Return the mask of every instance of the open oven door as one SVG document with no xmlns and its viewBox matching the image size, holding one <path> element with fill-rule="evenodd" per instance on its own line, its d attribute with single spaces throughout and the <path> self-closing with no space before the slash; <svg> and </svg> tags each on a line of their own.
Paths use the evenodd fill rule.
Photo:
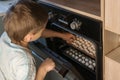
<svg viewBox="0 0 120 80">
<path fill-rule="evenodd" d="M 48 59 L 48 57 L 53 59 L 56 65 L 55 70 L 51 71 L 46 75 L 45 80 L 85 80 L 80 74 L 74 67 L 73 65 L 58 55 L 56 54 L 52 51 L 46 47 L 41 44 L 35 44 L 34 42 L 30 42 L 32 43 L 29 43 L 29 47 L 32 51 L 33 56 L 35 57 L 36 63 L 36 67 L 38 68 L 42 61 L 44 61 L 47 57 Z"/>
</svg>

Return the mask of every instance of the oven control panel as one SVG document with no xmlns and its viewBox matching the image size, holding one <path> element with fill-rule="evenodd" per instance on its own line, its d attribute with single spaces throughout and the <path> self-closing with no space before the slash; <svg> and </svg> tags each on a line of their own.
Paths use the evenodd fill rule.
<svg viewBox="0 0 120 80">
<path fill-rule="evenodd" d="M 70 24 L 70 28 L 73 30 L 79 30 L 81 25 L 82 25 L 82 22 L 76 18 L 74 19 L 73 20 Z"/>
<path fill-rule="evenodd" d="M 82 21 L 81 20 L 77 18 L 72 16 L 73 15 L 67 15 L 67 16 L 62 14 L 58 14 L 52 11 L 50 11 L 49 13 L 48 11 L 49 20 L 54 18 L 57 17 L 57 19 L 56 20 L 61 23 L 69 26 L 70 29 L 79 31 L 82 24 Z"/>
</svg>

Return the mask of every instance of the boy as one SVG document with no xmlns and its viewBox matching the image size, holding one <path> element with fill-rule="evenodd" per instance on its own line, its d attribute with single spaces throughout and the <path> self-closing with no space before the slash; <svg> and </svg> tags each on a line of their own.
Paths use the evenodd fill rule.
<svg viewBox="0 0 120 80">
<path fill-rule="evenodd" d="M 4 18 L 3 23 L 4 21 L 4 27 L 5 31 L 2 35 L 0 39 L 0 80 L 43 80 L 45 76 L 47 73 L 48 72 L 54 69 L 55 65 L 55 64 L 52 60 L 52 59 L 47 58 L 40 66 L 36 74 L 34 60 L 31 54 L 31 52 L 28 48 L 28 43 L 32 41 L 36 40 L 40 37 L 58 37 L 63 39 L 67 41 L 67 42 L 71 42 L 71 40 L 75 37 L 71 34 L 67 33 L 64 33 L 66 34 L 60 33 L 46 29 L 45 30 L 45 25 L 46 27 L 48 17 L 46 12 L 41 6 L 34 2 L 26 0 L 20 0 L 22 1 L 18 1 L 15 5 L 11 6 L 11 7 Z"/>
</svg>

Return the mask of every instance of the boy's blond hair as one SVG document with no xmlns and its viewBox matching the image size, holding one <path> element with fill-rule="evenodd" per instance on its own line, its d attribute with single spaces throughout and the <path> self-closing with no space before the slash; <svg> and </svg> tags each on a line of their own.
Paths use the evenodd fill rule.
<svg viewBox="0 0 120 80">
<path fill-rule="evenodd" d="M 47 22 L 48 16 L 46 11 L 38 4 L 32 1 L 26 0 L 22 0 L 18 2 L 15 5 L 11 6 L 11 7 L 8 11 L 3 21 L 4 23 L 4 28 L 8 35 L 11 39 L 12 40 L 19 42 L 24 39 L 25 36 L 31 31 L 37 29 L 35 30 L 39 30 L 44 27 L 45 27 L 45 25 Z"/>
</svg>

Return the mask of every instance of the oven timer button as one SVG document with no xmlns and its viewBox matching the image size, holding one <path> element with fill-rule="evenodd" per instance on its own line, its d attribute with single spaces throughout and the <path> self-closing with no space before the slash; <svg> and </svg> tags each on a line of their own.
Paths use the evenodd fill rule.
<svg viewBox="0 0 120 80">
<path fill-rule="evenodd" d="M 79 30 L 82 24 L 82 22 L 75 18 L 76 19 L 72 19 L 74 20 L 70 23 L 70 28 L 73 30 Z"/>
</svg>

